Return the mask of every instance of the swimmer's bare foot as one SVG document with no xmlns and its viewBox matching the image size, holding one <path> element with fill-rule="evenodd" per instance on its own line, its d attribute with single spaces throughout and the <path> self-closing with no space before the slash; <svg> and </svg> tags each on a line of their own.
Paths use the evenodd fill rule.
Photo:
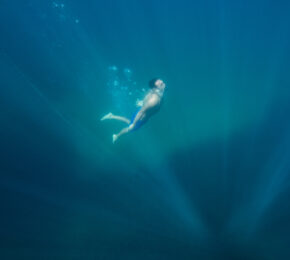
<svg viewBox="0 0 290 260">
<path fill-rule="evenodd" d="M 101 118 L 101 121 L 108 119 L 111 119 L 113 115 L 111 112 L 107 114 Z"/>
<path fill-rule="evenodd" d="M 113 145 L 115 143 L 118 138 L 118 135 L 114 134 L 113 134 L 112 138 L 113 136 Z"/>
</svg>

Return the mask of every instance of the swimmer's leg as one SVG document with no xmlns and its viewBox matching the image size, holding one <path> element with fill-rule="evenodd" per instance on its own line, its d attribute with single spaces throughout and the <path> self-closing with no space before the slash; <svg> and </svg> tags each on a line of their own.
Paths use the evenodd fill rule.
<svg viewBox="0 0 290 260">
<path fill-rule="evenodd" d="M 113 134 L 113 143 L 115 143 L 119 137 L 127 133 L 128 133 L 133 130 L 134 126 L 133 124 L 129 125 L 128 127 L 124 128 L 117 134 Z"/>
<path fill-rule="evenodd" d="M 133 130 L 137 128 L 134 128 L 137 126 L 138 122 L 144 118 L 145 114 L 142 108 L 137 114 L 132 123 L 129 122 L 129 126 L 125 128 L 124 128 L 117 134 L 113 134 L 113 143 L 115 143 L 118 138 L 124 134 L 128 133 Z"/>
<path fill-rule="evenodd" d="M 128 124 L 130 124 L 131 123 L 129 119 L 125 117 L 114 115 L 111 113 L 109 113 L 107 114 L 101 118 L 101 121 L 108 119 L 113 119 L 124 122 Z"/>
</svg>

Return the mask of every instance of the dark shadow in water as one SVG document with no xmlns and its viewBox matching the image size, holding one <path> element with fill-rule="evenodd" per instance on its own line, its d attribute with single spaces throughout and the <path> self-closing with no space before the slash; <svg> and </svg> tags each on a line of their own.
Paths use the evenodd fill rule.
<svg viewBox="0 0 290 260">
<path fill-rule="evenodd" d="M 210 231 L 210 240 L 196 247 L 199 242 L 182 240 L 183 234 L 174 224 L 174 220 L 170 213 L 160 210 L 158 194 L 150 191 L 156 184 L 148 183 L 150 179 L 127 179 L 122 182 L 114 180 L 112 176 L 126 176 L 123 168 L 109 173 L 95 165 L 88 165 L 77 156 L 72 145 L 31 120 L 11 111 L 11 118 L 1 131 L 2 150 L 1 155 L 1 186 L 2 224 L 0 240 L 3 249 L 1 255 L 10 259 L 17 259 L 21 256 L 32 257 L 46 255 L 55 259 L 68 259 L 81 257 L 88 259 L 163 259 L 260 259 L 273 258 L 278 255 L 286 260 L 290 255 L 287 244 L 287 236 L 290 231 L 289 219 L 290 213 L 287 202 L 288 191 L 284 191 L 274 205 L 270 215 L 263 216 L 263 225 L 255 235 L 254 243 L 248 244 L 239 238 L 239 233 L 244 230 L 235 230 L 233 237 L 226 226 L 238 208 L 246 208 L 248 202 L 254 199 L 257 184 L 263 181 L 265 162 L 269 161 L 284 137 L 288 135 L 290 128 L 290 122 L 286 120 L 290 110 L 290 105 L 282 102 L 267 114 L 267 119 L 256 129 L 230 137 L 226 140 L 218 140 L 177 151 L 168 159 L 168 164 L 176 179 L 192 205 L 192 209 L 198 212 Z M 98 180 L 92 182 L 81 180 L 75 176 L 82 172 L 86 174 L 99 174 Z M 270 241 L 274 236 L 276 243 L 271 245 Z"/>
<path fill-rule="evenodd" d="M 274 169 L 267 170 L 267 164 L 275 155 L 277 159 L 277 149 L 283 144 L 286 149 L 280 151 L 281 158 L 288 152 L 290 143 L 285 144 L 285 138 L 289 141 L 290 123 L 288 119 L 290 111 L 290 106 L 286 98 L 283 103 L 275 104 L 267 114 L 267 118 L 259 125 L 249 131 L 240 133 L 222 140 L 213 141 L 209 143 L 186 148 L 173 154 L 169 161 L 170 165 L 180 186 L 192 203 L 192 208 L 199 213 L 212 233 L 212 241 L 208 241 L 216 251 L 215 258 L 226 259 L 273 259 L 277 258 L 289 259 L 290 251 L 287 245 L 287 237 L 290 232 L 290 226 L 289 222 L 290 210 L 287 203 L 290 192 L 284 187 L 282 192 L 270 206 L 269 211 L 265 212 L 259 220 L 259 227 L 247 243 L 243 239 L 243 234 L 248 231 L 243 229 L 250 228 L 251 223 L 247 223 L 248 219 L 242 219 L 241 228 L 234 230 L 228 229 L 228 223 L 236 217 L 236 212 L 242 208 L 242 213 L 255 219 L 256 209 L 250 207 L 253 201 L 257 203 L 257 208 L 267 200 L 267 185 L 275 175 Z M 290 181 L 289 166 L 285 178 L 282 183 Z M 260 186 L 264 187 L 265 196 L 259 198 Z M 273 239 L 277 242 L 272 243 Z"/>
</svg>

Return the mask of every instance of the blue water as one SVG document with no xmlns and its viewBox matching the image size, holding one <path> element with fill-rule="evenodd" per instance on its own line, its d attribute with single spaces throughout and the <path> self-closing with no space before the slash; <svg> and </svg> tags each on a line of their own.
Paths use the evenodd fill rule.
<svg viewBox="0 0 290 260">
<path fill-rule="evenodd" d="M 122 1 L 63 0 L 47 1 L 26 0 L 20 1 L 0 0 L 0 170 L 1 219 L 0 234 L 0 259 L 253 259 L 290 259 L 290 210 L 289 206 L 290 186 L 290 88 L 290 2 L 265 0 L 143 1 L 126 0 Z M 131 118 L 136 110 L 134 101 L 144 95 L 149 79 L 161 77 L 167 85 L 164 101 L 160 111 L 138 130 L 122 137 L 113 146 L 112 135 L 125 127 L 123 122 L 99 121 L 103 115 L 110 112 Z"/>
</svg>

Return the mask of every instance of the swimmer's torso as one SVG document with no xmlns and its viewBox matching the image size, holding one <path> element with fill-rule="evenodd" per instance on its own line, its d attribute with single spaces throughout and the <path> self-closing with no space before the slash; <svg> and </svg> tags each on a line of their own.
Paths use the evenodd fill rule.
<svg viewBox="0 0 290 260">
<path fill-rule="evenodd" d="M 140 120 L 146 120 L 158 111 L 160 108 L 163 95 L 163 93 L 161 93 L 155 90 L 150 90 L 150 91 L 146 96 L 144 99 L 144 102 L 143 107 L 145 107 L 144 113 Z"/>
</svg>

